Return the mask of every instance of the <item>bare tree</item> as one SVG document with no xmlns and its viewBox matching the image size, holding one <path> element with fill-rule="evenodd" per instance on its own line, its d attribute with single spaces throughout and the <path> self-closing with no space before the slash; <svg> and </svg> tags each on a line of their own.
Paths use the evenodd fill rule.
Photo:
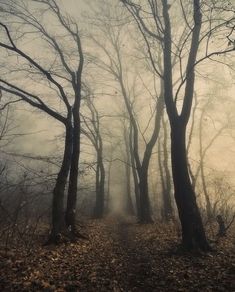
<svg viewBox="0 0 235 292">
<path fill-rule="evenodd" d="M 168 116 L 171 128 L 171 150 L 172 170 L 176 203 L 177 205 L 182 228 L 182 244 L 188 249 L 199 248 L 203 250 L 210 250 L 205 234 L 199 210 L 196 201 L 196 197 L 190 179 L 186 151 L 186 128 L 190 117 L 195 83 L 195 66 L 209 58 L 234 51 L 234 46 L 227 47 L 227 39 L 230 40 L 234 27 L 234 9 L 225 10 L 223 5 L 219 2 L 215 4 L 211 3 L 202 5 L 201 1 L 197 0 L 191 1 L 176 1 L 171 4 L 167 1 L 144 1 L 144 3 L 139 1 L 121 0 L 134 19 L 145 41 L 148 54 L 152 62 L 153 67 L 159 71 L 159 66 L 154 57 L 154 48 L 151 41 L 162 46 L 164 60 L 163 65 L 164 97 Z M 178 34 L 174 26 L 175 24 L 173 11 L 179 12 L 185 23 L 178 27 Z M 212 44 L 218 34 L 223 35 L 224 37 L 221 49 L 214 48 Z M 173 74 L 173 65 L 176 59 L 179 61 L 177 68 L 178 76 Z M 204 46 L 203 54 L 198 60 L 199 45 Z M 215 16 L 218 10 L 223 14 L 220 22 Z M 178 107 L 179 95 L 181 99 L 181 113 Z M 202 20 L 202 9 L 204 8 L 205 21 Z M 208 16 L 208 7 L 210 7 L 211 14 Z M 224 29 L 227 29 L 227 35 L 224 34 Z M 182 59 L 186 59 L 185 63 Z"/>
<path fill-rule="evenodd" d="M 79 31 L 78 26 L 70 17 L 62 12 L 57 2 L 53 0 L 48 1 L 38 0 L 30 1 L 10 1 L 1 5 L 1 15 L 10 17 L 12 25 L 1 22 L 0 25 L 2 30 L 5 34 L 5 39 L 0 42 L 0 48 L 12 54 L 20 61 L 14 64 L 23 75 L 21 82 L 10 81 L 0 78 L 0 87 L 1 91 L 7 93 L 11 96 L 15 96 L 26 102 L 30 105 L 44 112 L 64 125 L 65 129 L 65 143 L 63 159 L 53 192 L 51 242 L 56 241 L 66 225 L 74 234 L 75 230 L 75 221 L 77 188 L 78 166 L 80 151 L 80 112 L 81 90 L 82 83 L 81 79 L 84 60 Z M 22 42 L 30 36 L 41 36 L 42 44 L 47 44 L 51 54 L 50 59 L 46 65 L 42 58 L 46 57 L 44 53 L 41 54 L 41 60 L 32 56 Z M 64 113 L 54 109 L 54 105 L 38 90 L 38 95 L 31 86 L 24 87 L 22 82 L 27 80 L 29 85 L 29 79 L 41 85 L 47 93 L 50 88 L 50 95 L 53 91 L 53 96 L 57 97 L 57 105 L 63 104 Z M 66 49 L 60 35 L 52 32 L 43 21 L 44 17 L 47 19 L 52 17 L 57 23 L 60 26 L 64 41 L 68 41 L 71 45 Z M 70 172 L 66 215 L 64 219 L 64 193 L 69 171 Z M 22 33 L 15 34 L 20 25 Z M 72 49 L 73 55 L 72 61 L 69 56 Z M 9 63 L 12 62 L 9 54 Z"/>
<path fill-rule="evenodd" d="M 210 220 L 214 217 L 213 210 L 211 203 L 210 196 L 207 186 L 206 180 L 205 163 L 205 159 L 208 152 L 215 143 L 218 138 L 222 135 L 225 130 L 229 128 L 229 121 L 220 125 L 218 129 L 215 126 L 215 132 L 207 144 L 207 145 L 204 146 L 203 139 L 203 122 L 206 121 L 211 120 L 210 116 L 207 113 L 208 108 L 212 102 L 210 97 L 201 109 L 201 112 L 199 120 L 199 158 L 200 160 L 194 174 L 193 179 L 193 186 L 196 187 L 196 184 L 200 173 L 200 176 L 202 185 L 202 189 L 205 197 L 207 217 L 209 221 Z M 212 123 L 214 123 L 213 121 L 212 119 Z"/>
<path fill-rule="evenodd" d="M 164 106 L 163 91 L 162 85 L 159 94 L 150 92 L 141 76 L 137 77 L 137 81 L 133 86 L 133 93 L 130 89 L 130 84 L 128 84 L 128 78 L 127 67 L 125 63 L 126 48 L 124 43 L 127 41 L 123 38 L 123 33 L 125 33 L 125 27 L 121 19 L 124 17 L 123 12 L 119 16 L 118 7 L 112 13 L 110 5 L 106 2 L 105 16 L 101 19 L 97 19 L 94 23 L 97 35 L 91 35 L 91 39 L 101 53 L 103 57 L 95 56 L 94 55 L 93 60 L 101 70 L 102 70 L 112 77 L 116 87 L 118 86 L 116 92 L 122 96 L 131 125 L 130 127 L 133 137 L 131 137 L 132 143 L 131 148 L 133 152 L 134 168 L 136 169 L 134 181 L 136 188 L 138 186 L 138 216 L 139 222 L 144 223 L 152 222 L 150 201 L 149 197 L 148 174 L 149 166 L 153 148 L 157 140 L 160 128 L 161 115 L 162 115 Z M 139 87 L 138 82 L 143 83 L 143 86 L 154 101 L 154 108 L 147 123 L 146 129 L 142 131 L 139 124 L 137 115 L 134 108 L 135 98 L 136 98 L 135 87 Z M 143 139 L 144 148 L 143 153 L 141 153 L 140 140 Z M 98 7 L 99 13 L 103 12 L 103 6 Z M 145 135 L 151 129 L 150 137 L 146 138 Z M 105 43 L 100 39 L 99 34 L 104 38 Z M 153 75 L 153 72 L 148 73 Z"/>
<path fill-rule="evenodd" d="M 168 221 L 168 220 L 173 218 L 174 214 L 173 215 L 174 212 L 172 204 L 171 194 L 172 188 L 172 179 L 170 174 L 169 161 L 169 157 L 168 136 L 168 126 L 167 122 L 164 118 L 164 115 L 162 118 L 162 126 L 163 132 L 162 137 L 159 138 L 158 143 L 158 158 L 160 177 L 161 178 L 162 192 L 163 208 L 162 213 L 164 220 Z"/>
<path fill-rule="evenodd" d="M 126 186 L 125 199 L 125 210 L 128 215 L 134 215 L 134 209 L 132 199 L 131 180 L 131 170 L 133 166 L 132 167 L 131 161 L 131 157 L 130 138 L 130 132 L 129 125 L 130 127 L 130 122 L 129 120 L 127 125 L 125 122 L 125 120 L 124 119 L 123 128 L 123 133 L 125 145 L 125 155 L 126 159 L 125 164 Z"/>
<path fill-rule="evenodd" d="M 89 91 L 85 100 L 85 103 L 89 111 L 90 116 L 83 116 L 82 120 L 84 125 L 82 129 L 82 133 L 88 138 L 94 147 L 96 152 L 96 201 L 94 209 L 94 218 L 102 218 L 104 214 L 105 190 L 105 170 L 103 156 L 103 141 L 100 126 L 100 122 L 101 118 L 97 109 L 95 105 L 94 95 Z"/>
</svg>

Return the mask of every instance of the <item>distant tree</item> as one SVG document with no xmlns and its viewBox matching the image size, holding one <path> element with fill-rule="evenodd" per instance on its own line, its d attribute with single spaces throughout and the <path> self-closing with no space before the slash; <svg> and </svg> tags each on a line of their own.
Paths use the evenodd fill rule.
<svg viewBox="0 0 235 292">
<path fill-rule="evenodd" d="M 213 136 L 205 147 L 203 147 L 203 139 L 202 135 L 203 127 L 203 122 L 205 118 L 206 120 L 205 114 L 206 116 L 206 110 L 210 102 L 209 100 L 204 107 L 202 109 L 200 118 L 199 123 L 199 153 L 200 161 L 194 177 L 194 183 L 196 183 L 199 173 L 200 172 L 201 179 L 203 192 L 205 197 L 207 217 L 210 221 L 213 217 L 213 213 L 211 201 L 207 186 L 206 180 L 205 167 L 205 158 L 208 151 L 214 144 L 218 138 L 222 135 L 223 131 L 228 127 L 228 124 L 221 125 L 220 127 Z"/>
<path fill-rule="evenodd" d="M 149 194 L 148 173 L 151 156 L 159 134 L 161 117 L 163 112 L 164 105 L 163 92 L 163 87 L 160 88 L 160 92 L 149 93 L 149 90 L 142 79 L 142 76 L 137 76 L 135 85 L 128 84 L 128 70 L 131 70 L 132 65 L 128 67 L 125 63 L 126 49 L 125 44 L 126 42 L 125 27 L 122 20 L 123 14 L 119 15 L 120 9 L 114 7 L 104 0 L 94 12 L 95 15 L 102 14 L 103 18 L 90 18 L 94 21 L 95 33 L 90 37 L 96 47 L 97 45 L 97 54 L 94 54 L 93 60 L 99 68 L 112 77 L 116 87 L 118 86 L 117 93 L 122 96 L 131 125 L 130 127 L 132 135 L 131 139 L 132 143 L 131 147 L 133 154 L 133 165 L 135 188 L 138 186 L 137 204 L 138 214 L 138 219 L 140 223 L 147 223 L 152 222 L 151 210 Z M 135 93 L 129 91 L 132 86 L 134 92 L 141 82 L 154 101 L 154 107 L 147 123 L 146 129 L 141 131 L 136 113 L 134 108 L 135 98 Z M 141 152 L 140 142 L 141 138 L 143 139 L 144 148 Z M 155 75 L 151 70 L 148 74 Z M 147 138 L 146 132 L 151 132 Z"/>
<path fill-rule="evenodd" d="M 192 121 L 189 136 L 187 147 L 187 154 L 189 154 L 190 147 L 192 143 L 192 137 L 196 135 L 195 130 L 197 119 L 198 121 L 198 127 L 199 149 L 199 161 L 196 161 L 197 166 L 195 166 L 193 170 L 189 163 L 190 170 L 190 174 L 193 187 L 195 191 L 199 183 L 199 178 L 201 184 L 202 190 L 205 200 L 206 214 L 209 221 L 217 217 L 213 210 L 212 204 L 213 196 L 211 193 L 211 187 L 208 187 L 209 183 L 207 178 L 206 163 L 205 159 L 208 154 L 208 151 L 215 145 L 217 140 L 221 137 L 225 131 L 231 128 L 231 121 L 230 117 L 226 114 L 225 121 L 220 121 L 217 119 L 213 120 L 211 114 L 214 110 L 216 101 L 216 92 L 210 90 L 209 96 L 205 96 L 206 100 L 203 99 L 199 100 L 195 91 L 195 104 L 192 113 Z M 208 131 L 208 127 L 210 121 L 213 126 L 213 134 L 208 136 L 205 140 L 204 136 L 204 127 Z M 203 142 L 207 139 L 207 143 Z"/>
<path fill-rule="evenodd" d="M 162 211 L 163 219 L 167 221 L 173 218 L 174 214 L 172 213 L 174 213 L 171 196 L 172 187 L 172 183 L 171 180 L 172 180 L 169 167 L 169 157 L 168 136 L 168 128 L 167 130 L 168 125 L 166 120 L 165 120 L 163 115 L 162 120 L 162 128 L 163 132 L 161 136 L 159 137 L 158 142 L 158 159 L 160 176 L 161 180 L 162 192 L 162 198 L 163 204 Z"/>
<path fill-rule="evenodd" d="M 131 180 L 131 168 L 132 170 L 131 157 L 130 138 L 130 129 L 128 129 L 130 125 L 130 123 L 126 124 L 124 120 L 124 123 L 123 128 L 124 126 L 123 132 L 125 133 L 123 133 L 125 145 L 126 159 L 125 164 L 125 174 L 126 180 L 125 205 L 124 209 L 128 215 L 134 215 L 134 209 L 132 199 Z"/>
<path fill-rule="evenodd" d="M 103 154 L 103 140 L 100 126 L 101 118 L 99 113 L 95 105 L 95 100 L 94 96 L 87 87 L 87 93 L 86 98 L 84 102 L 88 110 L 89 116 L 82 115 L 82 119 L 83 125 L 82 129 L 82 133 L 89 139 L 95 149 L 96 155 L 96 200 L 94 210 L 94 218 L 102 218 L 104 214 L 105 206 L 105 170 Z"/>
</svg>

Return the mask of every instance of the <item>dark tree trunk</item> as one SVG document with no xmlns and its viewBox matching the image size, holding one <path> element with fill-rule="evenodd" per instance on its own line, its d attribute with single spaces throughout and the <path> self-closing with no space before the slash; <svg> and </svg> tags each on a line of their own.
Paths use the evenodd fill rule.
<svg viewBox="0 0 235 292">
<path fill-rule="evenodd" d="M 110 208 L 110 193 L 111 189 L 110 191 L 111 181 L 111 177 L 112 161 L 113 155 L 111 155 L 111 159 L 108 166 L 108 171 L 107 186 L 107 194 L 106 199 L 105 212 L 108 213 Z"/>
<path fill-rule="evenodd" d="M 100 119 L 99 114 L 94 104 L 91 97 L 92 93 L 88 91 L 89 93 L 86 102 L 91 114 L 91 121 L 92 126 L 91 128 L 85 120 L 84 121 L 86 126 L 88 130 L 87 136 L 90 140 L 96 151 L 97 162 L 96 169 L 96 180 L 95 185 L 96 195 L 96 199 L 95 206 L 93 212 L 93 216 L 98 219 L 104 217 L 105 199 L 105 169 L 103 159 L 103 143 L 101 134 L 100 129 Z M 109 167 L 109 181 L 110 179 L 111 164 Z M 108 193 L 109 189 L 110 185 L 108 185 Z"/>
<path fill-rule="evenodd" d="M 135 198 L 136 202 L 136 208 L 137 218 L 139 218 L 140 210 L 140 194 L 139 185 L 137 173 L 135 166 L 132 166 L 132 171 L 134 183 Z"/>
<path fill-rule="evenodd" d="M 208 193 L 205 179 L 204 168 L 204 162 L 202 161 L 200 162 L 201 166 L 200 164 L 201 171 L 201 175 L 203 191 L 205 196 L 206 202 L 206 208 L 207 218 L 210 222 L 213 218 L 213 213 L 211 204 L 210 197 Z"/>
<path fill-rule="evenodd" d="M 196 114 L 198 105 L 198 101 L 197 94 L 195 91 L 194 96 L 195 103 L 194 106 L 192 110 L 191 119 L 191 125 L 189 130 L 187 146 L 186 149 L 187 157 L 189 157 L 191 144 L 192 144 L 192 140 L 194 133 L 195 124 L 196 118 Z M 193 173 L 192 167 L 190 162 L 188 160 L 188 168 L 191 181 L 192 185 L 192 186 L 195 192 L 196 183 L 196 180 L 195 173 Z"/>
<path fill-rule="evenodd" d="M 167 221 L 173 217 L 173 209 L 171 199 L 171 188 L 172 184 L 170 172 L 168 162 L 168 156 L 167 137 L 168 137 L 167 124 L 165 120 L 164 122 L 164 117 L 162 118 L 163 124 L 164 135 L 163 142 L 163 166 L 165 170 L 165 192 L 164 196 L 165 204 L 165 217 Z"/>
<path fill-rule="evenodd" d="M 134 184 L 135 197 L 136 201 L 136 208 L 137 218 L 139 218 L 140 210 L 140 195 L 139 188 L 138 177 L 136 167 L 135 159 L 133 149 L 133 141 L 132 126 L 130 122 L 129 142 L 130 152 L 130 159 L 132 167 L 132 171 Z"/>
<path fill-rule="evenodd" d="M 100 209 L 100 213 L 102 214 L 102 218 L 104 214 L 104 210 L 105 194 L 105 170 L 102 158 L 101 157 L 100 170 L 100 198 L 101 202 L 100 207 L 101 205 Z"/>
<path fill-rule="evenodd" d="M 70 171 L 69 184 L 67 202 L 67 206 L 65 218 L 67 228 L 69 228 L 73 234 L 74 233 L 76 232 L 76 211 L 77 195 L 78 173 L 78 168 L 80 153 L 80 135 L 81 131 L 80 126 L 80 121 L 79 106 L 75 103 L 73 110 L 73 119 L 74 123 L 73 128 L 73 147 L 71 164 Z"/>
<path fill-rule="evenodd" d="M 204 160 L 206 153 L 206 152 L 213 143 L 213 142 L 217 137 L 217 136 L 220 132 L 220 131 L 216 134 L 208 145 L 203 152 L 203 139 L 202 135 L 204 114 L 205 114 L 206 108 L 206 106 L 202 111 L 200 119 L 199 130 L 199 141 L 200 149 L 199 147 L 200 158 L 200 162 L 198 170 L 198 173 L 200 170 L 202 183 L 203 191 L 205 196 L 206 202 L 206 208 L 207 218 L 210 222 L 211 221 L 213 217 L 213 213 L 209 195 L 207 189 L 205 176 L 204 169 Z"/>
<path fill-rule="evenodd" d="M 162 195 L 163 203 L 162 216 L 165 221 L 169 221 L 174 215 L 172 204 L 171 193 L 171 187 L 172 185 L 170 172 L 169 167 L 168 150 L 167 139 L 168 137 L 167 124 L 163 117 L 162 116 L 163 134 L 163 143 L 159 138 L 158 145 L 158 157 L 160 174 L 162 186 Z M 163 149 L 162 150 L 161 145 L 163 145 Z"/>
<path fill-rule="evenodd" d="M 98 156 L 97 166 L 96 179 L 96 201 L 94 211 L 94 217 L 98 219 L 98 218 L 102 218 L 104 214 L 104 207 L 105 189 L 105 169 L 103 163 L 102 157 L 102 153 L 99 153 Z"/>
<path fill-rule="evenodd" d="M 151 211 L 149 199 L 148 184 L 148 168 L 143 169 L 143 167 L 140 175 L 139 178 L 139 204 L 140 202 L 139 211 L 139 223 L 152 223 L 153 221 L 151 215 Z"/>
<path fill-rule="evenodd" d="M 171 124 L 171 139 L 172 143 L 171 147 L 172 167 L 173 178 L 175 190 L 175 198 L 178 209 L 180 219 L 182 228 L 182 243 L 185 248 L 190 250 L 199 248 L 206 251 L 210 249 L 205 234 L 199 210 L 196 202 L 196 198 L 190 179 L 187 160 L 186 151 L 185 139 L 186 127 L 180 122 L 183 122 L 179 119 Z"/>
<path fill-rule="evenodd" d="M 72 84 L 74 92 L 74 101 L 72 110 L 73 124 L 73 144 L 71 165 L 70 169 L 69 184 L 67 201 L 67 205 L 65 217 L 66 224 L 67 228 L 71 231 L 72 235 L 76 235 L 76 214 L 77 194 L 79 167 L 80 150 L 81 128 L 80 110 L 81 100 L 82 78 L 82 74 L 84 62 L 84 57 L 80 37 L 76 35 L 76 43 L 78 48 L 79 58 L 80 58 L 77 70 L 76 72 L 72 72 L 71 76 L 72 78 Z"/>
<path fill-rule="evenodd" d="M 134 215 L 134 210 L 131 195 L 131 186 L 130 173 L 131 175 L 130 168 L 130 159 L 128 159 L 129 163 L 125 165 L 126 181 L 126 188 L 125 197 L 126 201 L 125 208 L 125 212 L 129 215 Z"/>
<path fill-rule="evenodd" d="M 103 161 L 103 143 L 100 131 L 99 124 L 99 120 L 98 113 L 95 108 L 97 123 L 98 126 L 96 128 L 95 126 L 97 138 L 96 136 L 97 141 L 95 142 L 95 146 L 97 153 L 97 166 L 98 174 L 96 178 L 96 202 L 94 210 L 94 217 L 98 219 L 98 218 L 102 218 L 104 215 L 105 194 L 105 169 Z"/>
<path fill-rule="evenodd" d="M 62 164 L 59 172 L 57 178 L 54 190 L 53 191 L 52 214 L 52 228 L 49 240 L 49 242 L 54 243 L 58 241 L 60 235 L 65 228 L 64 213 L 64 204 L 65 188 L 67 181 L 68 176 L 71 162 L 72 148 L 72 139 L 73 141 L 72 132 L 72 128 L 71 121 L 68 122 L 66 126 L 66 131 L 65 144 Z"/>
<path fill-rule="evenodd" d="M 218 225 L 219 229 L 218 227 L 217 237 L 222 237 L 226 236 L 226 229 L 224 221 L 221 215 L 218 215 L 216 218 Z"/>
<path fill-rule="evenodd" d="M 131 162 L 130 145 L 130 141 L 129 137 L 130 133 L 129 134 L 125 126 L 124 129 L 124 136 L 126 155 L 125 171 L 126 177 L 126 187 L 124 201 L 125 199 L 125 212 L 129 215 L 134 215 L 134 209 L 132 200 L 131 195 Z"/>
<path fill-rule="evenodd" d="M 150 139 L 146 146 L 144 155 L 143 160 L 141 165 L 137 170 L 139 179 L 140 210 L 139 215 L 139 219 L 140 223 L 152 223 L 153 221 L 151 215 L 151 210 L 149 198 L 148 185 L 148 170 L 153 148 L 157 141 L 157 139 L 159 135 L 162 117 L 164 108 L 163 89 L 163 83 L 161 83 L 161 93 L 157 100 L 156 109 L 155 121 L 154 130 Z"/>
<path fill-rule="evenodd" d="M 98 212 L 97 208 L 98 209 L 97 205 L 99 205 L 99 197 L 100 181 L 100 169 L 98 161 L 98 160 L 97 158 L 96 170 L 96 174 L 95 172 L 96 177 L 95 186 L 95 190 L 96 198 L 95 205 L 93 213 L 94 213 L 93 215 L 95 218 L 98 217 Z"/>
<path fill-rule="evenodd" d="M 172 43 L 171 24 L 168 5 L 167 1 L 162 0 L 163 12 L 163 17 L 165 25 L 163 42 L 164 40 L 164 91 L 166 108 L 171 126 L 171 148 L 172 170 L 176 203 L 178 210 L 182 228 L 182 242 L 184 247 L 188 249 L 201 249 L 207 251 L 210 249 L 209 245 L 207 241 L 199 210 L 196 201 L 196 197 L 190 179 L 188 167 L 185 138 L 186 128 L 190 117 L 192 105 L 195 80 L 195 66 L 200 40 L 200 36 L 202 20 L 202 16 L 200 8 L 200 0 L 193 0 L 194 26 L 192 30 L 191 43 L 186 68 L 186 72 L 185 91 L 181 113 L 179 116 L 176 104 L 176 99 L 177 95 L 173 97 L 172 58 Z"/>
<path fill-rule="evenodd" d="M 158 145 L 158 155 L 159 169 L 161 181 L 162 189 L 162 198 L 163 202 L 162 215 L 163 220 L 168 221 L 173 217 L 173 211 L 171 199 L 171 187 L 169 187 L 169 183 L 171 183 L 171 178 L 169 172 L 168 174 L 169 169 L 164 171 L 165 167 L 164 163 L 162 161 L 162 153 L 163 151 L 164 160 L 166 160 L 165 154 L 165 150 L 162 151 L 161 144 L 162 143 L 160 139 L 159 138 Z"/>
</svg>

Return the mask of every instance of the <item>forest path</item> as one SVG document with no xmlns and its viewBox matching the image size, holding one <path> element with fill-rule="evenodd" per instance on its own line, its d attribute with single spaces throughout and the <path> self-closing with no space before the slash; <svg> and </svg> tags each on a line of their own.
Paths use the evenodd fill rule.
<svg viewBox="0 0 235 292">
<path fill-rule="evenodd" d="M 109 250 L 106 250 L 107 254 L 106 259 L 110 259 L 111 263 L 106 262 L 106 265 L 110 267 L 110 263 L 114 272 L 114 282 L 117 291 L 154 291 L 156 284 L 152 281 L 158 275 L 154 272 L 153 259 L 156 266 L 156 258 L 154 259 L 146 248 L 142 245 L 134 231 L 133 226 L 138 225 L 132 220 L 128 220 L 122 216 L 118 216 L 111 219 L 112 224 L 105 226 L 106 235 L 111 238 L 112 243 Z"/>
<path fill-rule="evenodd" d="M 233 234 L 223 239 L 216 253 L 201 256 L 188 254 L 181 255 L 169 253 L 170 248 L 178 242 L 174 226 L 159 224 L 140 225 L 135 223 L 135 219 L 114 216 L 101 220 L 90 220 L 85 223 L 86 232 L 90 240 L 80 240 L 75 243 L 43 247 L 40 240 L 36 241 L 29 251 L 23 245 L 11 249 L 7 255 L 3 255 L 0 247 L 0 291 L 43 291 L 47 292 L 54 291 L 61 292 L 65 291 L 98 292 L 130 292 L 135 291 L 140 292 L 165 291 L 169 292 L 180 291 L 235 291 L 235 249 L 232 243 Z"/>
</svg>

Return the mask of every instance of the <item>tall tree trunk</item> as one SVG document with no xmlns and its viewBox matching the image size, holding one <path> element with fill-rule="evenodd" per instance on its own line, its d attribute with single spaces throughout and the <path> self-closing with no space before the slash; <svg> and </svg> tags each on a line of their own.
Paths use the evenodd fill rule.
<svg viewBox="0 0 235 292">
<path fill-rule="evenodd" d="M 103 162 L 103 158 L 101 158 L 100 169 L 100 189 L 101 205 L 101 209 L 100 207 L 102 216 L 102 218 L 104 214 L 104 210 L 105 194 L 105 168 Z"/>
<path fill-rule="evenodd" d="M 190 179 L 187 160 L 186 151 L 185 134 L 186 136 L 186 127 L 179 118 L 175 123 L 171 124 L 171 139 L 172 143 L 171 148 L 172 165 L 172 169 L 175 192 L 175 197 L 181 223 L 182 229 L 182 243 L 185 248 L 190 249 L 199 248 L 206 251 L 210 248 L 207 241 L 204 230 L 199 210 L 196 202 L 196 198 Z"/>
<path fill-rule="evenodd" d="M 188 249 L 200 248 L 200 249 L 208 251 L 210 248 L 206 238 L 205 233 L 200 214 L 196 201 L 196 197 L 190 179 L 188 168 L 185 137 L 186 133 L 186 127 L 190 117 L 192 105 L 195 80 L 195 66 L 200 40 L 200 35 L 202 20 L 202 16 L 200 8 L 201 3 L 200 0 L 193 0 L 194 22 L 194 26 L 192 30 L 191 43 L 186 68 L 186 74 L 187 78 L 185 82 L 185 91 L 181 113 L 179 116 L 176 104 L 176 97 L 173 96 L 172 55 L 172 46 L 171 23 L 169 13 L 168 1 L 162 0 L 163 12 L 163 17 L 165 25 L 164 36 L 164 80 L 165 102 L 168 115 L 171 127 L 171 150 L 172 168 L 175 196 L 177 206 L 182 228 L 182 244 Z"/>
<path fill-rule="evenodd" d="M 171 199 L 171 188 L 172 184 L 170 172 L 168 162 L 168 150 L 167 139 L 168 137 L 167 124 L 163 117 L 162 116 L 162 121 L 164 134 L 163 141 L 163 166 L 165 170 L 165 192 L 164 196 L 165 204 L 165 219 L 168 220 L 172 218 L 173 216 L 173 209 Z"/>
<path fill-rule="evenodd" d="M 58 174 L 54 190 L 53 191 L 52 214 L 52 229 L 50 237 L 49 242 L 55 243 L 58 239 L 58 237 L 61 233 L 65 227 L 64 214 L 64 204 L 65 188 L 67 181 L 68 176 L 71 162 L 72 150 L 72 139 L 73 141 L 72 128 L 71 120 L 72 119 L 68 120 L 66 127 L 65 145 L 64 150 L 63 158 L 61 168 Z"/>
<path fill-rule="evenodd" d="M 125 198 L 126 202 L 125 205 L 125 212 L 129 215 L 134 215 L 134 210 L 131 195 L 131 183 L 130 176 L 131 174 L 130 169 L 130 165 L 128 164 L 125 165 L 126 181 L 126 187 Z"/>
<path fill-rule="evenodd" d="M 129 215 L 134 215 L 134 209 L 131 196 L 131 166 L 130 147 L 129 142 L 130 144 L 129 135 L 129 134 L 125 126 L 124 127 L 124 136 L 126 155 L 125 171 L 126 177 L 126 187 L 124 201 L 125 199 L 125 212 Z"/>
<path fill-rule="evenodd" d="M 151 211 L 149 199 L 148 184 L 148 167 L 143 168 L 142 166 L 141 173 L 139 176 L 139 200 L 140 204 L 139 209 L 139 222 L 142 223 L 152 223 L 153 221 L 151 215 Z"/>
<path fill-rule="evenodd" d="M 139 178 L 140 198 L 140 211 L 139 215 L 140 215 L 139 219 L 141 223 L 149 223 L 153 222 L 151 215 L 151 210 L 149 198 L 148 185 L 148 175 L 149 165 L 152 153 L 153 148 L 157 141 L 158 136 L 160 131 L 161 121 L 164 109 L 163 87 L 164 83 L 161 83 L 161 91 L 160 95 L 157 100 L 156 107 L 154 130 L 150 139 L 146 146 L 144 155 L 142 163 L 140 168 L 137 169 L 138 174 Z"/>
<path fill-rule="evenodd" d="M 135 160 L 133 148 L 133 133 L 132 124 L 130 121 L 129 143 L 130 151 L 130 160 L 132 167 L 132 172 L 134 184 L 135 197 L 136 203 L 136 208 L 137 218 L 139 218 L 140 214 L 140 192 L 139 188 L 138 175 L 137 173 Z"/>
<path fill-rule="evenodd" d="M 67 207 L 65 217 L 66 224 L 69 229 L 71 229 L 71 232 L 74 236 L 76 232 L 76 211 L 78 179 L 78 169 L 80 154 L 81 124 L 80 111 L 81 101 L 82 79 L 82 74 L 83 70 L 84 60 L 83 52 L 81 42 L 79 35 L 75 37 L 79 55 L 79 61 L 78 66 L 76 72 L 72 72 L 71 76 L 72 78 L 72 84 L 74 92 L 74 100 L 72 112 L 73 120 L 73 147 L 71 164 L 70 171 L 69 184 L 67 202 Z"/>
<path fill-rule="evenodd" d="M 79 105 L 75 104 L 73 108 L 73 119 L 74 123 L 73 128 L 73 147 L 71 163 L 70 171 L 69 184 L 67 202 L 67 206 L 65 218 L 67 227 L 71 230 L 72 234 L 76 232 L 76 211 L 77 195 L 78 173 L 78 168 L 80 153 L 80 139 L 81 127 L 80 122 Z"/>
<path fill-rule="evenodd" d="M 200 163 L 201 173 L 201 177 L 203 190 L 205 197 L 206 202 L 206 206 L 207 218 L 209 221 L 212 220 L 213 216 L 213 214 L 210 198 L 207 188 L 206 183 L 204 169 L 204 164 L 202 160 Z"/>
<path fill-rule="evenodd" d="M 95 206 L 93 211 L 93 215 L 96 219 L 98 211 L 97 210 L 97 205 L 99 205 L 99 196 L 100 180 L 100 169 L 98 161 L 98 156 L 97 159 L 96 170 L 95 177 L 96 175 L 95 187 L 95 191 L 96 197 Z"/>
<path fill-rule="evenodd" d="M 138 178 L 136 169 L 135 165 L 136 164 L 132 164 L 132 170 L 134 185 L 135 196 L 136 204 L 136 208 L 137 218 L 139 218 L 140 208 L 140 194 Z M 134 163 L 134 161 L 132 162 Z"/>
<path fill-rule="evenodd" d="M 96 184 L 96 201 L 94 211 L 94 217 L 98 219 L 98 218 L 102 218 L 104 214 L 104 207 L 105 189 L 105 169 L 103 164 L 102 153 L 98 153 L 97 165 Z"/>
<path fill-rule="evenodd" d="M 196 118 L 196 114 L 198 106 L 198 99 L 196 91 L 194 93 L 194 99 L 195 103 L 193 109 L 192 108 L 191 121 L 192 121 L 191 124 L 189 131 L 188 138 L 187 146 L 186 149 L 187 157 L 189 157 L 191 144 L 192 144 L 192 140 L 194 135 L 194 131 Z M 193 172 L 193 170 L 190 162 L 188 160 L 188 168 L 191 181 L 192 185 L 192 186 L 195 192 L 196 182 L 196 178 Z"/>
<path fill-rule="evenodd" d="M 163 203 L 162 214 L 162 218 L 166 221 L 173 217 L 173 211 L 171 199 L 171 179 L 168 166 L 168 161 L 168 157 L 166 157 L 166 151 L 169 149 L 165 149 L 165 145 L 164 145 L 164 149 L 162 150 L 161 146 L 162 142 L 159 138 L 158 143 L 158 159 L 160 176 L 161 180 L 162 190 L 162 197 Z M 164 134 L 164 138 L 165 140 L 165 132 Z M 162 143 L 165 144 L 165 142 L 165 141 Z M 163 160 L 165 161 L 163 163 L 162 159 Z"/>
<path fill-rule="evenodd" d="M 208 147 L 205 148 L 205 153 L 203 150 L 203 143 L 202 139 L 203 131 L 203 123 L 204 115 L 206 110 L 206 106 L 202 111 L 200 119 L 199 128 L 199 147 L 200 159 L 200 163 L 198 171 L 200 169 L 202 184 L 204 194 L 206 202 L 206 209 L 207 217 L 209 221 L 213 218 L 213 213 L 211 204 L 210 199 L 207 188 L 206 183 L 205 175 L 204 170 L 204 160 Z M 211 142 L 215 140 L 217 137 L 217 135 L 215 135 L 211 141 Z M 208 146 L 210 147 L 211 144 L 209 142 Z M 210 101 L 208 101 L 207 106 L 209 102 Z M 217 134 L 221 132 L 219 130 L 219 132 Z"/>
<path fill-rule="evenodd" d="M 95 146 L 97 153 L 97 164 L 99 169 L 97 178 L 98 188 L 96 194 L 96 204 L 94 210 L 94 216 L 97 218 L 101 218 L 104 216 L 105 186 L 105 170 L 103 160 L 103 143 L 100 131 L 99 124 L 99 120 L 98 113 L 94 107 L 96 113 L 97 127 L 95 127 L 96 131 L 96 136 L 97 142 L 96 140 Z"/>
<path fill-rule="evenodd" d="M 110 196 L 111 198 L 110 194 L 111 178 L 111 174 L 112 164 L 113 154 L 111 154 L 111 158 L 108 165 L 108 171 L 107 186 L 107 194 L 106 201 L 105 212 L 108 213 L 110 208 Z"/>
</svg>

